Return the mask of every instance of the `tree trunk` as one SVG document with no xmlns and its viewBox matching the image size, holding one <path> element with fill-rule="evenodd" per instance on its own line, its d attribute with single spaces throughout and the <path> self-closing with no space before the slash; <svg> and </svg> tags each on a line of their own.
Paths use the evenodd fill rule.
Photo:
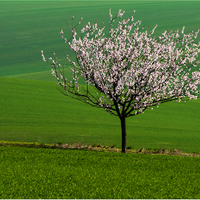
<svg viewBox="0 0 200 200">
<path fill-rule="evenodd" d="M 126 153 L 126 126 L 125 117 L 123 116 L 119 119 L 121 120 L 121 124 L 122 136 L 122 153 Z"/>
</svg>

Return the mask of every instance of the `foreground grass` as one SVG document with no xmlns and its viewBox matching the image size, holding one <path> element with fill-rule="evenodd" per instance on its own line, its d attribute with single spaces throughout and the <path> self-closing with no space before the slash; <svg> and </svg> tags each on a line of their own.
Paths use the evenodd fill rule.
<svg viewBox="0 0 200 200">
<path fill-rule="evenodd" d="M 109 199 L 116 198 L 120 199 L 127 198 L 158 198 L 200 198 L 199 186 L 200 182 L 200 159 L 193 157 L 185 157 L 162 155 L 130 154 L 125 154 L 110 152 L 88 151 L 73 150 L 45 149 L 24 148 L 16 147 L 0 147 L 0 199 L 27 198 L 42 198 L 46 199 L 55 198 L 70 198 L 74 199 L 89 198 L 105 198 Z"/>
</svg>

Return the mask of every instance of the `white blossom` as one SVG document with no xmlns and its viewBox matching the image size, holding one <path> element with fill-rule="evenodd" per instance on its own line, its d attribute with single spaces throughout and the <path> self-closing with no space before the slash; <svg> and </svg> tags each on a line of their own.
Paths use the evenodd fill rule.
<svg viewBox="0 0 200 200">
<path fill-rule="evenodd" d="M 156 24 L 150 33 L 140 29 L 141 21 L 134 21 L 133 15 L 129 18 L 125 20 L 120 19 L 117 26 L 112 26 L 114 19 L 123 17 L 124 11 L 120 10 L 114 18 L 109 9 L 110 23 L 109 34 L 104 34 L 105 27 L 88 22 L 88 24 L 81 29 L 81 37 L 78 37 L 76 30 L 72 27 L 72 40 L 69 41 L 63 37 L 65 41 L 76 55 L 77 62 L 72 61 L 67 55 L 67 60 L 71 65 L 70 70 L 72 71 L 73 81 L 67 80 L 61 70 L 56 58 L 50 58 L 53 69 L 52 73 L 69 96 L 76 97 L 80 100 L 94 106 L 104 108 L 107 112 L 120 117 L 120 119 L 140 114 L 149 107 L 156 106 L 167 101 L 178 100 L 179 102 L 183 99 L 196 99 L 199 94 L 200 74 L 200 61 L 197 59 L 200 52 L 200 43 L 194 42 L 199 30 L 186 35 L 184 32 L 185 27 L 182 28 L 181 35 L 177 29 L 175 32 L 170 31 L 166 31 L 156 38 L 152 36 L 157 26 Z M 79 76 L 82 76 L 86 81 L 87 87 L 79 84 Z M 43 59 L 46 62 L 42 49 L 41 51 Z M 61 85 L 60 78 L 64 81 Z M 61 34 L 64 34 L 61 28 Z"/>
</svg>

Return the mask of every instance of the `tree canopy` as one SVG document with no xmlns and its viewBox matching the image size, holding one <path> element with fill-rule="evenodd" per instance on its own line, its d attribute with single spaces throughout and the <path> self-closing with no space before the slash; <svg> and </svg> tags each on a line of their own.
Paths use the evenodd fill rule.
<svg viewBox="0 0 200 200">
<path fill-rule="evenodd" d="M 199 60 L 197 59 L 200 51 L 200 42 L 196 42 L 197 35 L 199 31 L 184 34 L 185 26 L 180 33 L 178 29 L 174 32 L 170 31 L 165 31 L 160 37 L 152 36 L 157 25 L 149 32 L 149 28 L 141 27 L 141 21 L 134 21 L 134 14 L 129 18 L 123 19 L 124 11 L 120 10 L 117 15 L 113 17 L 109 9 L 110 23 L 108 36 L 105 35 L 103 24 L 98 25 L 97 20 L 93 25 L 90 22 L 81 29 L 81 33 L 77 34 L 76 27 L 81 23 L 82 17 L 79 22 L 73 27 L 73 21 L 74 17 L 72 17 L 72 27 L 67 23 L 71 28 L 72 32 L 72 37 L 68 39 L 65 37 L 62 27 L 60 33 L 65 42 L 76 55 L 76 61 L 71 60 L 67 54 L 67 59 L 70 64 L 73 80 L 67 80 L 61 67 L 57 60 L 56 56 L 50 57 L 48 63 L 52 65 L 52 74 L 58 80 L 58 84 L 64 89 L 63 93 L 68 96 L 77 99 L 93 106 L 102 108 L 111 114 L 119 117 L 121 121 L 122 131 L 122 152 L 126 152 L 126 131 L 125 118 L 143 113 L 148 107 L 157 106 L 162 103 L 171 101 L 184 99 L 185 100 L 196 99 L 199 94 L 200 74 Z M 87 85 L 79 85 L 79 77 L 83 77 Z M 113 26 L 114 22 L 118 17 L 119 21 L 117 26 Z M 43 60 L 46 61 L 46 59 L 42 51 Z"/>
</svg>

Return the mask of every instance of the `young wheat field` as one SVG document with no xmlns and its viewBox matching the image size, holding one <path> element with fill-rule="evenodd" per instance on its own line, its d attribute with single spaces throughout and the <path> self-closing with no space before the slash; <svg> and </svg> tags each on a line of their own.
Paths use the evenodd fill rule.
<svg viewBox="0 0 200 200">
<path fill-rule="evenodd" d="M 114 15 L 120 9 L 126 11 L 125 17 L 131 16 L 132 12 L 136 10 L 134 18 L 142 21 L 142 25 L 150 26 L 150 30 L 157 24 L 155 35 L 159 35 L 166 30 L 181 30 L 185 25 L 185 34 L 200 29 L 200 1 L 61 1 L 0 1 L 0 8 L 0 104 L 0 141 L 35 142 L 51 144 L 64 143 L 68 144 L 81 143 L 89 145 L 99 144 L 121 148 L 121 130 L 119 118 L 110 115 L 103 110 L 97 109 L 85 104 L 63 96 L 58 89 L 57 83 L 51 75 L 51 66 L 42 61 L 41 49 L 49 58 L 55 50 L 59 62 L 65 64 L 67 51 L 73 59 L 74 55 L 69 49 L 60 36 L 60 28 L 62 27 L 65 33 L 71 33 L 65 22 L 66 19 L 70 24 L 72 15 L 77 23 L 82 16 L 83 20 L 79 29 L 88 22 L 105 22 L 105 27 L 109 26 L 109 8 Z M 192 157 L 161 155 L 133 154 L 123 154 L 115 152 L 104 152 L 94 151 L 12 147 L 0 147 L 0 199 L 57 198 L 93 198 L 118 198 L 158 198 L 200 198 L 199 186 L 200 174 L 200 157 Z M 186 102 L 170 102 L 153 109 L 147 109 L 143 114 L 127 119 L 127 147 L 134 149 L 176 149 L 189 153 L 200 153 L 200 98 Z M 71 78 L 71 70 L 65 69 L 66 78 Z"/>
</svg>

